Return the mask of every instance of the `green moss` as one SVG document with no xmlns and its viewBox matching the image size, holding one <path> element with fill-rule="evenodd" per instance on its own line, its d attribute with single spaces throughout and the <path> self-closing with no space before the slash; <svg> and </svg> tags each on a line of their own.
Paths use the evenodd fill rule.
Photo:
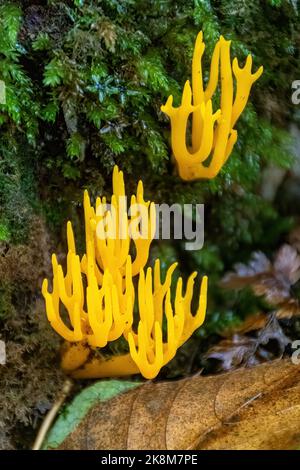
<svg viewBox="0 0 300 470">
<path fill-rule="evenodd" d="M 10 231 L 8 226 L 5 222 L 1 222 L 0 220 L 0 242 L 5 242 L 9 241 L 10 237 Z"/>
</svg>

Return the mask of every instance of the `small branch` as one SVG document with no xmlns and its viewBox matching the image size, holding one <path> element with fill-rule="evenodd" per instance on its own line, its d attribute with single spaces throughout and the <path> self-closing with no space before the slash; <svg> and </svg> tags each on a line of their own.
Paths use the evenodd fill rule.
<svg viewBox="0 0 300 470">
<path fill-rule="evenodd" d="M 40 428 L 34 443 L 32 450 L 40 450 L 42 446 L 46 436 L 58 412 L 71 390 L 73 383 L 70 379 L 66 379 L 61 392 L 50 411 L 47 414 Z"/>
</svg>

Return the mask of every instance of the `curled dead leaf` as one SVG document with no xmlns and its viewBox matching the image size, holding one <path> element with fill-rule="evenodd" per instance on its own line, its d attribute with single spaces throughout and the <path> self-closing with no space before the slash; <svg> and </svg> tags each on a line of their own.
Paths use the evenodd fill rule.
<svg viewBox="0 0 300 470">
<path fill-rule="evenodd" d="M 266 315 L 262 318 L 258 315 L 251 325 L 250 321 L 246 330 L 244 327 L 244 334 L 235 334 L 230 338 L 223 339 L 216 345 L 209 349 L 207 353 L 202 357 L 209 362 L 214 361 L 216 370 L 221 371 L 227 371 L 235 369 L 243 365 L 247 366 L 252 366 L 266 361 L 270 361 L 283 355 L 286 346 L 292 342 L 284 333 L 279 323 L 275 314 Z M 245 333 L 252 333 L 250 336 Z"/>
</svg>

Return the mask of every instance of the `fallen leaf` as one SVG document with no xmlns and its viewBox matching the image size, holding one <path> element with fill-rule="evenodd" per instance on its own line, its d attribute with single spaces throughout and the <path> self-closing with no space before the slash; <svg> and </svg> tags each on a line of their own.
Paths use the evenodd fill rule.
<svg viewBox="0 0 300 470">
<path fill-rule="evenodd" d="M 235 334 L 231 339 L 226 339 L 222 340 L 216 345 L 211 348 L 202 358 L 206 361 L 212 361 L 217 363 L 216 369 L 219 371 L 228 371 L 244 365 L 254 365 L 260 363 L 259 351 L 256 338 L 247 337 L 242 335 Z"/>
<path fill-rule="evenodd" d="M 252 257 L 248 265 L 240 264 L 235 264 L 235 271 L 225 275 L 221 282 L 222 287 L 240 289 L 247 286 L 251 287 L 257 296 L 262 296 L 272 305 L 278 306 L 286 302 L 291 302 L 291 286 L 295 284 L 300 278 L 300 257 L 295 247 L 288 245 L 283 245 L 277 253 L 274 260 L 273 265 L 262 252 L 255 252 Z M 295 302 L 298 307 L 298 301 L 294 298 L 293 309 Z"/>
<path fill-rule="evenodd" d="M 176 449 L 292 449 L 300 446 L 300 366 L 295 365 L 289 360 L 278 360 L 247 369 L 243 368 L 228 373 L 210 376 L 197 376 L 178 381 L 160 382 L 132 383 L 131 389 L 125 388 L 107 400 L 109 385 L 116 387 L 117 381 L 102 381 L 83 391 L 61 415 L 51 431 L 44 448 L 104 450 L 123 449 Z M 97 399 L 88 407 L 80 422 L 72 420 L 84 402 L 85 395 L 91 396 L 91 389 L 97 385 Z M 73 423 L 68 434 L 62 435 L 61 431 L 66 423 Z"/>
<path fill-rule="evenodd" d="M 284 333 L 274 313 L 264 316 L 264 323 L 262 323 L 262 318 L 258 317 L 250 327 L 249 323 L 247 331 L 253 334 L 250 337 L 245 334 L 235 334 L 230 338 L 223 339 L 216 345 L 212 347 L 204 354 L 203 359 L 210 362 L 216 362 L 216 371 L 227 371 L 235 369 L 243 365 L 251 366 L 283 356 L 286 346 L 292 342 Z"/>
</svg>

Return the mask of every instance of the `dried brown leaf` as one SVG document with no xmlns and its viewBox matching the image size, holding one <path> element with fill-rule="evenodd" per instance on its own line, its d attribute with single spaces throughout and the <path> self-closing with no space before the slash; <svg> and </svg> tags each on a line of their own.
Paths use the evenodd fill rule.
<svg viewBox="0 0 300 470">
<path fill-rule="evenodd" d="M 253 365 L 257 364 L 261 362 L 257 356 L 257 339 L 237 334 L 230 339 L 226 339 L 214 346 L 205 354 L 204 358 L 205 360 L 217 362 L 217 370 L 222 371 L 228 371 L 241 366 L 242 364 Z"/>
<path fill-rule="evenodd" d="M 203 377 L 195 377 L 173 382 L 148 382 L 130 391 L 117 396 L 106 402 L 101 402 L 93 407 L 77 427 L 64 441 L 59 449 L 121 449 L 276 449 L 290 449 L 300 445 L 300 431 L 299 427 L 300 417 L 300 366 L 293 365 L 290 360 L 280 360 L 247 369 L 242 368 L 230 373 Z"/>
<path fill-rule="evenodd" d="M 296 248 L 289 245 L 283 245 L 277 253 L 272 265 L 263 253 L 259 252 L 254 253 L 248 265 L 240 264 L 235 265 L 235 271 L 225 275 L 221 283 L 221 286 L 232 289 L 240 289 L 249 285 L 257 296 L 262 296 L 272 305 L 277 306 L 290 301 L 292 297 L 291 292 L 291 286 L 295 284 L 300 278 L 300 257 L 297 252 Z M 294 298 L 294 303 L 298 302 Z M 295 312 L 293 308 L 291 314 Z"/>
<path fill-rule="evenodd" d="M 249 324 L 248 331 L 252 333 L 256 330 L 255 335 L 250 336 L 239 334 L 235 334 L 230 338 L 222 340 L 216 345 L 211 348 L 204 356 L 205 360 L 216 362 L 217 370 L 224 371 L 232 370 L 242 365 L 250 366 L 274 359 L 282 356 L 287 345 L 291 342 L 284 333 L 274 314 L 260 318 L 252 324 L 252 329 Z"/>
</svg>

